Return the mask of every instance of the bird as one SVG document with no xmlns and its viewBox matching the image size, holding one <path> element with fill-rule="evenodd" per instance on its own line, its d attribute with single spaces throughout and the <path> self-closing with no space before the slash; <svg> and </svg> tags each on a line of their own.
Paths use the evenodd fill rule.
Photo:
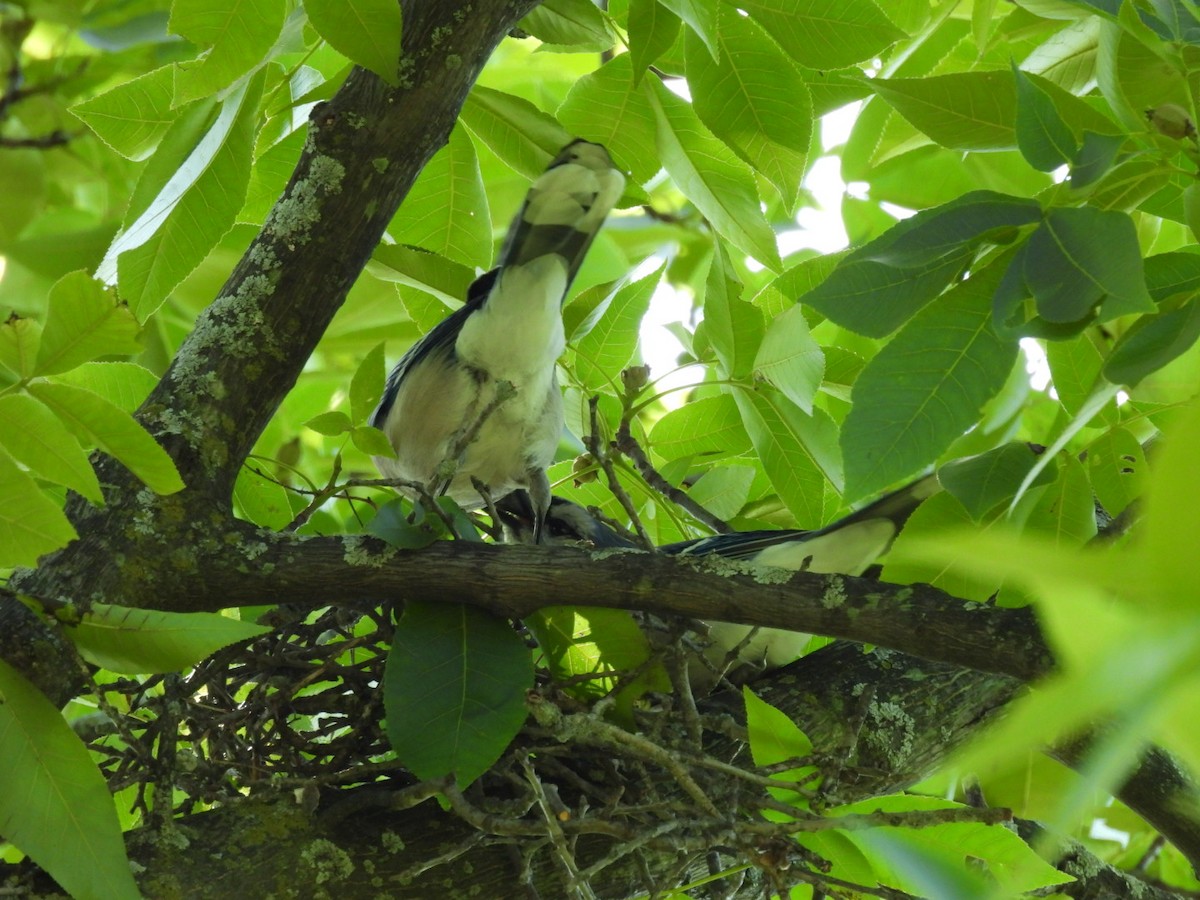
<svg viewBox="0 0 1200 900">
<path fill-rule="evenodd" d="M 495 267 L 471 283 L 463 306 L 446 317 L 405 353 L 389 374 L 380 402 L 368 422 L 385 433 L 396 455 L 373 457 L 383 478 L 420 485 L 429 496 L 447 495 L 464 508 L 476 508 L 522 487 L 529 492 L 535 510 L 533 539 L 538 540 L 551 497 L 546 467 L 552 462 L 563 426 L 562 402 L 555 366 L 566 345 L 560 306 L 598 231 L 622 194 L 626 180 L 602 145 L 577 139 L 565 146 L 531 187 L 509 229 Z M 400 492 L 418 498 L 422 490 L 397 484 Z"/>
<path fill-rule="evenodd" d="M 877 562 L 921 503 L 943 489 L 935 474 L 928 474 L 915 480 L 836 521 L 818 530 L 782 529 L 725 533 L 661 545 L 656 550 L 667 555 L 696 557 L 710 554 L 752 565 L 826 574 L 860 575 Z M 778 629 L 710 621 L 706 656 L 714 667 L 729 665 L 728 655 L 737 654 L 731 666 L 754 665 L 777 669 L 801 656 L 811 638 L 808 634 Z M 565 498 L 553 496 L 545 524 L 545 544 L 573 543 L 598 548 L 636 548 L 640 546 L 590 514 L 585 508 Z M 531 543 L 534 512 L 527 496 L 518 490 L 496 505 L 505 542 Z M 689 680 L 694 688 L 710 686 L 711 681 L 691 666 Z"/>
</svg>

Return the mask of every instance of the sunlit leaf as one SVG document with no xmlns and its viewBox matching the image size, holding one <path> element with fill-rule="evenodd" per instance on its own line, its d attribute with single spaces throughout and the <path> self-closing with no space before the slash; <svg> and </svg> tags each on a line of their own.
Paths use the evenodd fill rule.
<svg viewBox="0 0 1200 900">
<path fill-rule="evenodd" d="M 77 624 L 67 626 L 67 634 L 89 661 L 109 671 L 130 674 L 144 674 L 177 671 L 193 665 L 224 646 L 267 633 L 270 628 L 212 613 L 175 613 L 94 603 Z"/>
<path fill-rule="evenodd" d="M 0 792 L 0 826 L 6 839 L 46 870 L 71 896 L 86 900 L 134 900 L 142 896 L 132 878 L 115 809 L 107 786 L 85 747 L 50 701 L 8 664 L 0 660 L 0 755 L 4 759 L 6 789 Z"/>
<path fill-rule="evenodd" d="M 310 22 L 330 45 L 359 65 L 371 70 L 390 83 L 397 84 L 400 58 L 402 20 L 400 5 L 389 0 L 306 0 L 304 7 Z"/>
</svg>

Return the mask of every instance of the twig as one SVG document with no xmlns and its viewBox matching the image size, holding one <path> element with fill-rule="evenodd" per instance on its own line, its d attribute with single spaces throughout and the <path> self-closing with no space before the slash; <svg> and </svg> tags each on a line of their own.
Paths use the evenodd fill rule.
<svg viewBox="0 0 1200 900">
<path fill-rule="evenodd" d="M 685 767 L 671 752 L 639 735 L 635 735 L 615 725 L 603 721 L 589 714 L 566 714 L 545 698 L 534 695 L 529 702 L 536 722 L 550 729 L 566 742 L 578 740 L 595 746 L 626 749 L 641 758 L 654 763 L 668 771 L 680 786 L 704 812 L 718 819 L 723 819 L 722 814 L 695 781 Z"/>
<path fill-rule="evenodd" d="M 598 409 L 598 397 L 593 396 L 589 400 L 591 434 L 585 438 L 589 450 L 605 474 L 609 490 L 622 506 L 635 529 L 639 538 L 647 549 L 654 549 L 654 543 L 643 525 L 631 499 L 620 484 L 610 456 L 602 446 L 600 436 Z"/>
<path fill-rule="evenodd" d="M 534 770 L 527 755 L 522 753 L 519 760 L 528 784 L 532 790 L 545 823 L 554 858 L 561 869 L 566 887 L 570 895 L 585 900 L 595 900 L 595 893 L 591 888 L 586 877 L 581 874 L 573 853 L 569 847 L 562 826 L 562 819 L 554 808 L 546 789 Z"/>
<path fill-rule="evenodd" d="M 79 132 L 71 133 L 60 130 L 55 130 L 47 134 L 38 137 L 16 138 L 0 136 L 0 147 L 11 148 L 26 148 L 45 149 L 63 145 L 68 143 L 80 134 Z"/>
<path fill-rule="evenodd" d="M 684 509 L 693 517 L 718 533 L 728 533 L 733 530 L 730 525 L 698 504 L 685 492 L 671 485 L 655 468 L 631 434 L 629 420 L 623 419 L 617 433 L 614 444 L 617 450 L 629 458 L 639 473 L 651 487 L 680 507 Z"/>
</svg>

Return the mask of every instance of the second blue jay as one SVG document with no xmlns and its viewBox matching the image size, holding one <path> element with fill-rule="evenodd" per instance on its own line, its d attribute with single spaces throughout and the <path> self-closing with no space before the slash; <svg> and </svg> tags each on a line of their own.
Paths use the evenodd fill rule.
<svg viewBox="0 0 1200 900">
<path fill-rule="evenodd" d="M 924 500 L 943 489 L 933 473 L 916 480 L 819 530 L 764 530 L 728 533 L 659 546 L 658 551 L 675 556 L 712 554 L 757 565 L 828 574 L 861 575 L 886 552 L 911 515 Z M 727 654 L 737 647 L 739 660 L 746 663 L 764 663 L 771 668 L 783 666 L 802 655 L 811 635 L 772 628 L 760 628 L 751 636 L 752 626 L 717 622 L 708 624 L 712 646 L 706 654 L 714 664 L 720 665 Z M 576 543 L 604 548 L 639 546 L 598 520 L 584 508 L 563 498 L 553 497 L 543 539 L 553 543 Z M 513 542 L 531 542 L 533 516 L 528 497 L 517 491 L 497 505 L 506 540 Z M 694 686 L 708 681 L 693 670 L 691 680 Z"/>
<path fill-rule="evenodd" d="M 472 283 L 464 306 L 439 323 L 404 355 L 390 374 L 383 397 L 369 422 L 385 432 L 397 456 L 374 458 L 382 476 L 422 484 L 432 494 L 447 494 L 465 508 L 481 506 L 479 485 L 497 499 L 522 486 L 529 491 L 535 509 L 534 536 L 537 540 L 551 498 L 545 469 L 552 460 L 563 428 L 561 397 L 554 366 L 566 345 L 560 307 L 591 243 L 624 189 L 624 178 L 601 145 L 578 140 L 567 145 L 532 186 L 507 235 L 495 268 Z"/>
</svg>

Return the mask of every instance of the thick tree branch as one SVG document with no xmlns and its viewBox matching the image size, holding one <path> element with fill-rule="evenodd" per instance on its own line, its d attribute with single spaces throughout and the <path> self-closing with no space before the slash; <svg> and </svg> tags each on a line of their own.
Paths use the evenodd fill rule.
<svg viewBox="0 0 1200 900">
<path fill-rule="evenodd" d="M 64 602 L 132 597 L 125 588 L 143 577 L 153 583 L 190 583 L 226 525 L 233 483 L 248 452 L 294 382 L 425 162 L 446 142 L 466 95 L 493 49 L 537 0 L 448 0 L 437 3 L 405 2 L 401 84 L 393 89 L 369 72 L 355 69 L 331 101 L 314 109 L 308 143 L 287 188 L 217 298 L 203 314 L 137 416 L 172 455 L 187 488 L 175 496 L 159 497 L 144 488 L 127 469 L 102 453 L 94 456 L 107 505 L 101 509 L 72 494 L 66 510 L 81 538 L 13 579 L 38 595 Z M 29 636 L 0 628 L 0 658 L 17 659 L 24 655 Z M 154 543 L 127 557 L 121 545 L 135 545 L 141 537 Z M 38 643 L 51 644 L 54 638 L 45 632 Z M 48 691 L 61 699 L 63 684 Z M 20 609 L 0 616 L 20 618 Z"/>
</svg>

